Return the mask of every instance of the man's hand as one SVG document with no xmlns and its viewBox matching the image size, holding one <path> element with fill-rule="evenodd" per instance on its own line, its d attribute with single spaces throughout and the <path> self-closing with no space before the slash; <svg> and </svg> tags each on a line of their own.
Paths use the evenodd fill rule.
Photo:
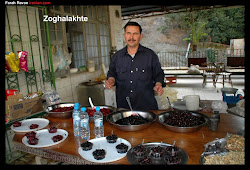
<svg viewBox="0 0 250 170">
<path fill-rule="evenodd" d="M 160 82 L 156 82 L 155 86 L 154 86 L 153 90 L 157 92 L 159 96 L 160 95 L 161 96 L 162 95 L 164 91 L 162 87 L 162 84 Z"/>
<path fill-rule="evenodd" d="M 109 77 L 108 80 L 105 81 L 105 88 L 110 89 L 115 85 L 115 79 L 113 77 Z"/>
</svg>

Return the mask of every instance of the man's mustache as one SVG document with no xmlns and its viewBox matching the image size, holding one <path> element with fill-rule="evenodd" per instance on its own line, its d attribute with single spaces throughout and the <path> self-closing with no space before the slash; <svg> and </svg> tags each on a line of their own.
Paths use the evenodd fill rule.
<svg viewBox="0 0 250 170">
<path fill-rule="evenodd" d="M 127 40 L 130 41 L 135 41 L 137 40 L 131 39 Z"/>
</svg>

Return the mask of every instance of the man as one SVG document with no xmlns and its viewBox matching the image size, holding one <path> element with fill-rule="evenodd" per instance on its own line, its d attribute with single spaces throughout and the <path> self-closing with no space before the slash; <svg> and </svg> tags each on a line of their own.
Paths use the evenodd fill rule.
<svg viewBox="0 0 250 170">
<path fill-rule="evenodd" d="M 107 80 L 105 83 L 105 87 L 109 89 L 116 85 L 116 99 L 118 108 L 129 108 L 126 99 L 127 95 L 130 99 L 133 110 L 158 110 L 157 102 L 154 96 L 154 91 L 160 95 L 164 92 L 162 87 L 167 85 L 164 82 L 164 74 L 159 61 L 158 57 L 152 50 L 147 48 L 143 46 L 139 43 L 142 38 L 142 31 L 141 27 L 138 23 L 134 22 L 128 22 L 124 27 L 124 36 L 127 46 L 120 50 L 115 53 L 112 58 L 107 76 Z"/>
</svg>

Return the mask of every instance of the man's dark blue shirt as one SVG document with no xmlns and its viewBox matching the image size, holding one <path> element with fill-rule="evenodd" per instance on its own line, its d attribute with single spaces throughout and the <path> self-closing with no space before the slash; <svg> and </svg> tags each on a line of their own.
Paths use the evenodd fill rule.
<svg viewBox="0 0 250 170">
<path fill-rule="evenodd" d="M 164 88 L 166 85 L 164 79 L 164 74 L 162 69 L 157 55 L 152 50 L 141 45 L 140 45 L 133 59 L 128 53 L 127 50 L 127 46 L 120 50 L 115 53 L 112 58 L 107 76 L 107 78 L 112 77 L 116 78 L 115 79 L 117 108 L 129 108 L 126 99 L 127 95 L 130 99 L 131 103 L 134 110 L 158 110 L 157 102 L 154 96 L 154 92 L 153 88 L 154 88 L 156 82 L 161 82 Z"/>
</svg>

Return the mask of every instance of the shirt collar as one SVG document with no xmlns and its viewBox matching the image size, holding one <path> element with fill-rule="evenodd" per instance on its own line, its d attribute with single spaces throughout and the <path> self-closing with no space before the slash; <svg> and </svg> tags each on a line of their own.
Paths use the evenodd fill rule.
<svg viewBox="0 0 250 170">
<path fill-rule="evenodd" d="M 140 43 L 138 49 L 136 53 L 139 51 L 144 51 L 143 47 Z M 124 49 L 124 54 L 128 54 L 127 49 L 127 45 Z"/>
</svg>

